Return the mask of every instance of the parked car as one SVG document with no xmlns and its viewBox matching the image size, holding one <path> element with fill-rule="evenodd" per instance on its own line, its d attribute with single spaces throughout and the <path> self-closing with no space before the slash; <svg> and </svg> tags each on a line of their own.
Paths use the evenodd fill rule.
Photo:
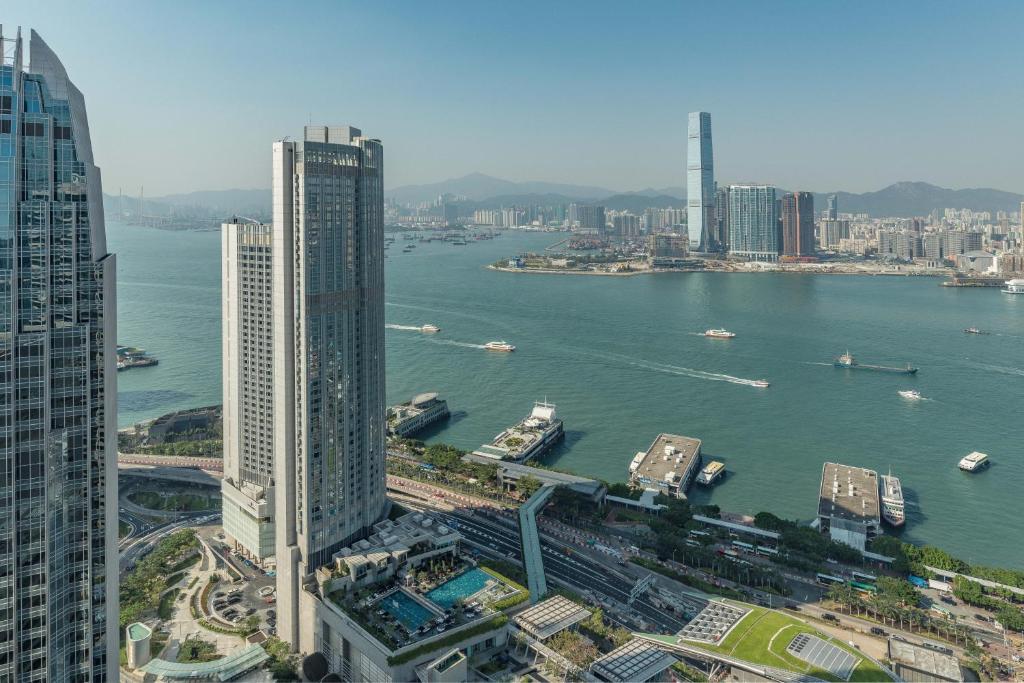
<svg viewBox="0 0 1024 683">
<path fill-rule="evenodd" d="M 838 618 L 834 615 L 829 613 L 824 613 L 821 617 L 825 620 L 834 622 L 838 623 L 839 622 Z"/>
<path fill-rule="evenodd" d="M 873 635 L 882 636 L 886 636 L 886 631 L 880 627 L 874 626 L 870 628 L 870 633 Z"/>
</svg>

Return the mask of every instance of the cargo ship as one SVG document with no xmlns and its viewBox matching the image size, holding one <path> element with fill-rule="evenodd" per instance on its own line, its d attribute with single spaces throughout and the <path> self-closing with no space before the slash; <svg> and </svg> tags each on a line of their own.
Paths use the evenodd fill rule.
<svg viewBox="0 0 1024 683">
<path fill-rule="evenodd" d="M 868 370 L 900 374 L 912 375 L 917 373 L 918 368 L 912 367 L 909 363 L 904 367 L 895 367 L 863 364 L 859 363 L 848 351 L 834 359 L 834 366 L 838 368 Z"/>
<path fill-rule="evenodd" d="M 880 484 L 881 515 L 883 520 L 895 527 L 903 526 L 905 522 L 905 506 L 900 479 L 892 475 L 890 470 L 889 475 L 881 475 Z"/>
<path fill-rule="evenodd" d="M 491 444 L 483 444 L 473 454 L 497 460 L 509 460 L 520 463 L 539 457 L 564 437 L 563 423 L 556 415 L 556 405 L 545 402 L 536 402 L 530 415 L 497 435 Z"/>
</svg>

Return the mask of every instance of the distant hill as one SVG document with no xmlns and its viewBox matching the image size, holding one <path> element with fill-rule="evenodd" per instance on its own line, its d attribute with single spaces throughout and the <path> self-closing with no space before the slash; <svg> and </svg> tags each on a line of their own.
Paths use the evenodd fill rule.
<svg viewBox="0 0 1024 683">
<path fill-rule="evenodd" d="M 398 202 L 415 204 L 436 199 L 439 195 L 448 193 L 465 197 L 470 200 L 478 201 L 501 196 L 524 195 L 563 195 L 573 199 L 596 199 L 614 194 L 614 190 L 598 187 L 537 181 L 515 182 L 501 179 L 479 173 L 472 173 L 462 177 L 429 184 L 400 186 L 384 192 L 386 196 L 394 199 Z"/>
<path fill-rule="evenodd" d="M 637 193 L 623 193 L 601 199 L 599 203 L 609 209 L 639 213 L 648 208 L 685 208 L 686 202 L 683 198 L 666 194 L 649 195 Z"/>
<path fill-rule="evenodd" d="M 840 191 L 833 193 L 838 195 L 838 208 L 841 213 L 866 213 L 873 217 L 896 217 L 925 216 L 935 209 L 952 208 L 964 208 L 980 211 L 1001 211 L 1014 212 L 1020 210 L 1020 202 L 1024 200 L 1024 195 L 988 188 L 961 189 L 957 190 L 944 188 L 927 183 L 905 181 L 896 183 L 877 191 L 858 194 Z M 815 208 L 818 212 L 826 207 L 828 193 L 815 193 Z"/>
<path fill-rule="evenodd" d="M 145 197 L 145 214 L 151 216 L 167 216 L 171 215 L 196 217 L 225 218 L 236 215 L 268 220 L 271 213 L 271 189 L 200 191 L 156 197 Z M 108 215 L 117 215 L 122 199 L 116 195 L 104 194 L 104 206 Z M 135 212 L 138 207 L 138 197 L 125 195 L 123 199 L 123 205 L 126 211 Z"/>
</svg>

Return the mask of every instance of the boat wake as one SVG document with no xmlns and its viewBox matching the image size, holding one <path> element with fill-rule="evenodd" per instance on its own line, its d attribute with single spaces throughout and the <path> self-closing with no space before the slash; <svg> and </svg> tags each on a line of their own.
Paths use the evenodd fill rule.
<svg viewBox="0 0 1024 683">
<path fill-rule="evenodd" d="M 481 349 L 485 349 L 485 345 L 457 341 L 448 339 L 434 338 L 427 338 L 432 343 L 455 346 L 464 348 Z"/>
<path fill-rule="evenodd" d="M 707 372 L 702 370 L 632 358 L 615 354 L 609 354 L 593 353 L 598 357 L 604 357 L 609 360 L 618 360 L 633 366 L 667 374 L 683 376 L 710 381 L 716 381 L 749 386 L 757 386 L 761 380 L 746 379 L 722 373 Z"/>
<path fill-rule="evenodd" d="M 402 325 L 394 324 L 385 324 L 386 329 L 413 331 L 419 332 L 423 329 L 419 326 Z"/>
</svg>

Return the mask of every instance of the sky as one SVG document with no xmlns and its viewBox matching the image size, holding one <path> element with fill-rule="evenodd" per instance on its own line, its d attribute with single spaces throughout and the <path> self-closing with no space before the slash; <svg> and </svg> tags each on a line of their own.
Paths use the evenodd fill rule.
<svg viewBox="0 0 1024 683">
<path fill-rule="evenodd" d="M 312 124 L 351 124 L 385 143 L 385 187 L 434 182 L 476 171 L 515 181 L 537 180 L 593 185 L 624 191 L 684 185 L 687 112 L 711 112 L 718 182 L 762 181 L 790 189 L 871 191 L 900 180 L 921 180 L 948 187 L 988 187 L 1024 192 L 1024 51 L 1024 3 L 1018 2 L 687 2 L 520 1 L 362 2 L 167 1 L 160 2 L 12 0 L 0 9 L 4 33 L 35 28 L 55 51 L 86 98 L 95 156 L 103 171 L 105 192 L 156 196 L 198 190 L 270 187 L 270 143 Z"/>
</svg>

